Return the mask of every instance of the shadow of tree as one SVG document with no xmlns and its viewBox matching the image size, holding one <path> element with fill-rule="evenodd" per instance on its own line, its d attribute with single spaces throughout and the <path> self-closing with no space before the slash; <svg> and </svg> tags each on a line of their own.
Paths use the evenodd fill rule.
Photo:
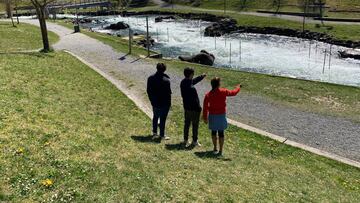
<svg viewBox="0 0 360 203">
<path fill-rule="evenodd" d="M 0 55 L 25 55 L 41 58 L 54 58 L 54 55 L 38 52 L 35 50 L 31 51 L 17 51 L 1 52 L 0 50 Z"/>
<path fill-rule="evenodd" d="M 131 138 L 135 141 L 145 143 L 161 143 L 161 138 L 156 138 L 154 139 L 152 135 L 139 135 L 135 136 L 131 136 Z"/>
</svg>

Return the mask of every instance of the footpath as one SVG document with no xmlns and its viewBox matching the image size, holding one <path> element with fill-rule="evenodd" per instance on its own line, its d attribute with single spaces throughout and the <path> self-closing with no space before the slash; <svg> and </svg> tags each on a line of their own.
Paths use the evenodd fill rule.
<svg viewBox="0 0 360 203">
<path fill-rule="evenodd" d="M 264 98 L 256 96 L 244 94 L 239 94 L 239 96 L 228 99 L 228 116 L 230 119 L 230 123 L 237 126 L 277 140 L 286 144 L 294 146 L 355 166 L 360 167 L 360 124 L 346 119 L 305 112 L 295 109 L 274 104 Z M 146 94 L 146 85 L 147 77 L 155 72 L 155 65 L 145 60 L 135 58 L 124 53 L 119 52 L 97 40 L 80 33 L 73 34 L 72 30 L 53 23 L 48 23 L 48 29 L 54 32 L 60 36 L 60 41 L 54 45 L 54 50 L 65 50 L 75 56 L 105 77 L 122 91 L 130 98 L 148 115 L 152 115 L 150 106 Z M 183 76 L 170 68 L 168 72 L 171 78 L 173 94 L 173 101 L 181 103 L 181 97 L 179 86 Z M 198 92 L 201 100 L 210 87 L 209 81 L 205 81 L 197 85 Z M 38 26 L 38 20 L 26 20 L 25 22 Z"/>
</svg>

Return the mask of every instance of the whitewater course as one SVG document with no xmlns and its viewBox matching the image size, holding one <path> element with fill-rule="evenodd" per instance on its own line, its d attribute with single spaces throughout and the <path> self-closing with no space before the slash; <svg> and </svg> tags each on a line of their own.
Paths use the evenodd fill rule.
<svg viewBox="0 0 360 203">
<path fill-rule="evenodd" d="M 225 35 L 220 37 L 205 37 L 204 32 L 205 28 L 213 23 L 199 20 L 171 19 L 164 20 L 161 22 L 155 22 L 155 16 L 149 16 L 149 30 L 150 36 L 157 42 L 150 48 L 168 58 L 176 58 L 181 55 L 194 55 L 200 52 L 200 50 L 205 50 L 215 55 L 215 67 L 229 68 L 243 71 L 317 81 L 354 86 L 360 86 L 360 60 L 340 58 L 338 53 L 348 48 L 311 40 L 273 35 L 241 33 Z M 115 16 L 101 16 L 99 17 L 91 17 L 92 23 L 84 24 L 84 26 L 91 28 L 94 32 L 107 33 L 114 35 L 128 36 L 129 29 L 120 30 L 118 31 L 105 29 L 108 25 L 119 22 L 126 22 L 135 34 L 146 35 L 146 16 L 133 16 L 129 17 Z"/>
</svg>

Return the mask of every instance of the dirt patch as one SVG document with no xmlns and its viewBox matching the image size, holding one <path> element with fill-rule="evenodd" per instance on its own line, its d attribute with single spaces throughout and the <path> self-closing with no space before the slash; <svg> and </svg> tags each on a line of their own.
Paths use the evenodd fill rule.
<svg viewBox="0 0 360 203">
<path fill-rule="evenodd" d="M 326 97 L 323 96 L 319 97 L 311 97 L 311 99 L 319 104 L 328 106 L 329 107 L 334 110 L 343 111 L 345 111 L 346 107 L 346 105 L 340 102 L 339 103 L 339 98 L 333 97 L 334 96 L 330 96 Z"/>
</svg>

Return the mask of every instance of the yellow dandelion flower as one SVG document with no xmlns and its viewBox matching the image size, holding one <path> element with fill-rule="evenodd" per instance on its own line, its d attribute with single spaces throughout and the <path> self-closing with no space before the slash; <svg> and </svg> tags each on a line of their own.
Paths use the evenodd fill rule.
<svg viewBox="0 0 360 203">
<path fill-rule="evenodd" d="M 17 154 L 21 154 L 24 153 L 24 148 L 21 148 L 21 147 L 17 149 L 16 152 Z"/>
<path fill-rule="evenodd" d="M 46 179 L 41 182 L 43 186 L 47 187 L 51 187 L 53 185 L 53 181 L 50 179 Z"/>
</svg>

